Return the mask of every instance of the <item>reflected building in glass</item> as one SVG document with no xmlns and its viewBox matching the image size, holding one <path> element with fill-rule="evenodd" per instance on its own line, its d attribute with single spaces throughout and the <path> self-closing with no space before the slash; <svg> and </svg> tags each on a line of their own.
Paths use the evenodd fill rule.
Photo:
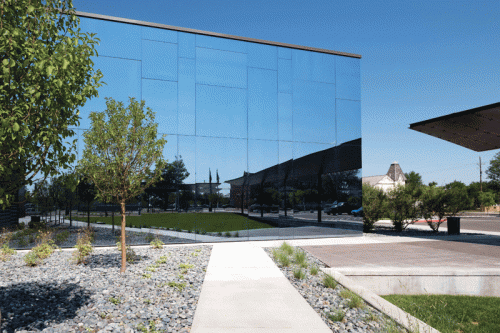
<svg viewBox="0 0 500 333">
<path fill-rule="evenodd" d="M 360 59 L 359 55 L 220 34 L 81 12 L 77 12 L 82 32 L 96 33 L 101 42 L 96 48 L 99 57 L 93 57 L 94 68 L 102 71 L 106 84 L 99 88 L 99 97 L 90 100 L 80 110 L 81 121 L 78 133 L 80 155 L 83 150 L 83 132 L 90 128 L 89 112 L 106 110 L 105 96 L 128 105 L 130 96 L 143 101 L 156 113 L 155 121 L 159 124 L 158 133 L 167 135 L 163 155 L 169 162 L 181 161 L 189 176 L 168 186 L 170 207 L 182 212 L 214 210 L 266 222 L 275 227 L 266 237 L 299 237 L 297 228 L 303 226 L 317 227 L 308 236 L 334 235 L 335 219 L 325 216 L 324 209 L 334 202 L 349 202 L 354 210 L 361 205 L 361 132 Z M 241 236 L 249 239 L 258 234 L 249 228 Z"/>
</svg>

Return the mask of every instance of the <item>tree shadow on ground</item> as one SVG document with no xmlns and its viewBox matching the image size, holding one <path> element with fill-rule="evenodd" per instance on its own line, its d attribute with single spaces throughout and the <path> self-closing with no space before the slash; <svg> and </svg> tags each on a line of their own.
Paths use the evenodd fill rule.
<svg viewBox="0 0 500 333">
<path fill-rule="evenodd" d="M 47 322 L 60 323 L 76 316 L 77 310 L 83 306 L 88 304 L 92 293 L 79 285 L 71 283 L 55 284 L 57 283 L 41 283 L 32 282 L 28 283 L 20 283 L 3 287 L 0 287 L 0 305 L 1 317 L 0 327 L 1 331 L 10 333 L 19 330 L 40 331 L 47 328 Z"/>
<path fill-rule="evenodd" d="M 92 268 L 98 268 L 96 267 L 105 268 L 121 268 L 121 252 L 116 251 L 116 253 L 94 253 L 89 256 L 87 260 L 86 265 Z M 135 258 L 132 263 L 127 261 L 127 265 L 135 265 L 142 261 L 149 259 L 151 257 L 136 254 Z"/>
</svg>

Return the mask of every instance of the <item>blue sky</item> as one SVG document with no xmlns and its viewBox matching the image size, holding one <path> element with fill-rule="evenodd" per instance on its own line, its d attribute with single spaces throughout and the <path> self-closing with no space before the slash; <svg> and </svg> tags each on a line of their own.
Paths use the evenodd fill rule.
<svg viewBox="0 0 500 333">
<path fill-rule="evenodd" d="M 353 53 L 361 55 L 361 91 L 363 176 L 384 175 L 393 161 L 398 161 L 404 172 L 416 171 L 422 175 L 425 184 L 435 180 L 440 185 L 456 180 L 466 183 L 479 180 L 479 156 L 483 163 L 483 180 L 487 179 L 484 171 L 497 151 L 479 153 L 409 129 L 412 123 L 500 101 L 500 33 L 500 0 L 443 1 L 293 1 L 289 0 L 265 1 L 181 1 L 143 0 L 139 1 L 117 0 L 77 0 L 72 3 L 76 10 L 214 32 Z"/>
</svg>

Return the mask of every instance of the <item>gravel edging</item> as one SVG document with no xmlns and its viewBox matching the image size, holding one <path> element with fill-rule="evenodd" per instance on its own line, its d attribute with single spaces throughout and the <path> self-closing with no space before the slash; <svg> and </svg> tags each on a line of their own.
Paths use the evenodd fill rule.
<svg viewBox="0 0 500 333">
<path fill-rule="evenodd" d="M 320 268 L 327 268 L 325 264 L 311 254 L 299 247 L 294 247 L 294 250 L 298 248 L 305 252 L 306 258 L 308 265 L 307 269 L 302 268 L 306 278 L 301 280 L 294 277 L 294 271 L 300 267 L 292 261 L 289 267 L 284 267 L 278 262 L 274 260 L 272 252 L 273 248 L 263 248 L 285 276 L 316 312 L 320 315 L 323 320 L 333 332 L 355 332 L 378 333 L 387 332 L 389 328 L 397 328 L 399 332 L 408 332 L 405 328 L 399 325 L 385 314 L 363 301 L 363 306 L 359 308 L 349 308 L 347 299 L 343 299 L 339 294 L 345 289 L 342 285 L 338 284 L 335 289 L 326 288 L 323 283 L 323 278 L 326 274 L 321 271 Z M 341 321 L 332 321 L 326 316 L 333 311 L 340 310 L 344 312 L 346 317 Z M 311 266 L 319 267 L 317 275 L 312 275 L 310 271 Z M 372 318 L 377 320 L 368 320 Z"/>
<path fill-rule="evenodd" d="M 71 262 L 72 252 L 64 251 L 56 251 L 40 265 L 35 267 L 26 267 L 22 254 L 13 255 L 8 261 L 0 262 L 0 307 L 2 315 L 0 326 L 0 332 L 141 332 L 140 325 L 150 329 L 154 326 L 158 332 L 189 332 L 194 316 L 212 249 L 211 245 L 165 247 L 161 249 L 141 248 L 134 249 L 139 258 L 133 263 L 127 263 L 126 273 L 120 274 L 121 260 L 120 253 L 114 249 L 94 249 L 86 265 L 77 265 Z M 164 256 L 168 257 L 165 263 L 159 263 L 155 271 L 146 270 Z M 168 286 L 168 282 L 185 283 L 186 287 L 182 291 L 175 287 Z M 192 264 L 185 273 L 179 264 Z"/>
</svg>

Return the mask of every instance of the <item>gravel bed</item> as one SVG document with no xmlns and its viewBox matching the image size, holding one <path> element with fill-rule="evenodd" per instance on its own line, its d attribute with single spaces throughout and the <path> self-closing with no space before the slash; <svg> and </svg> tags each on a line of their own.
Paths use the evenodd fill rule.
<svg viewBox="0 0 500 333">
<path fill-rule="evenodd" d="M 305 252 L 308 265 L 307 269 L 301 268 L 305 275 L 305 279 L 298 279 L 294 277 L 294 270 L 298 270 L 299 266 L 292 261 L 289 267 L 284 267 L 278 262 L 274 260 L 272 252 L 273 248 L 264 248 L 265 251 L 291 283 L 311 306 L 321 317 L 333 332 L 357 332 L 378 333 L 387 332 L 390 328 L 397 328 L 397 332 L 408 332 L 405 328 L 401 327 L 385 314 L 379 311 L 363 301 L 363 305 L 359 308 L 350 308 L 348 305 L 348 299 L 341 298 L 340 293 L 345 289 L 342 285 L 338 284 L 335 289 L 325 287 L 323 283 L 323 278 L 326 274 L 319 269 L 328 267 L 318 259 L 306 251 Z M 328 318 L 328 313 L 334 313 L 339 310 L 346 313 L 342 321 L 333 321 Z M 312 275 L 310 269 L 313 266 L 319 267 L 317 275 Z M 295 250 L 301 247 L 294 247 Z"/>
<path fill-rule="evenodd" d="M 127 263 L 126 273 L 120 274 L 121 261 L 120 253 L 114 249 L 95 249 L 85 265 L 76 265 L 71 261 L 72 251 L 56 251 L 39 266 L 27 267 L 23 259 L 24 254 L 16 253 L 8 261 L 0 262 L 0 308 L 2 316 L 0 332 L 142 332 L 140 325 L 151 330 L 154 326 L 158 332 L 189 332 L 193 319 L 211 253 L 212 245 L 165 247 L 161 249 L 145 248 L 136 248 L 137 259 L 132 263 Z M 162 256 L 166 256 L 166 263 L 159 263 L 155 271 L 149 271 L 148 267 L 155 264 Z M 184 289 L 168 285 L 168 282 L 183 283 L 187 284 Z M 193 264 L 184 273 L 179 264 Z"/>
<path fill-rule="evenodd" d="M 148 240 L 148 234 L 150 234 L 154 237 L 158 237 L 164 244 L 187 243 L 195 243 L 195 240 L 173 237 L 165 235 L 157 234 L 155 229 L 151 229 L 151 232 L 140 232 L 126 231 L 126 245 L 147 245 L 151 242 L 150 237 Z M 95 237 L 92 246 L 116 246 L 116 242 L 120 241 L 121 233 L 121 228 L 115 226 L 115 233 L 113 234 L 111 228 L 107 228 L 92 226 L 95 232 Z M 77 227 L 75 226 L 69 227 L 69 224 L 61 224 L 56 226 L 50 226 L 48 229 L 53 232 L 53 239 L 55 239 L 56 235 L 67 231 L 70 233 L 68 238 L 63 242 L 55 242 L 60 247 L 75 247 L 79 233 L 86 229 L 86 227 Z M 21 239 L 12 239 L 9 243 L 9 247 L 18 250 L 30 249 L 36 246 L 36 240 L 32 237 L 33 242 L 30 242 L 30 236 L 25 236 L 23 237 L 27 244 L 20 244 Z"/>
</svg>

